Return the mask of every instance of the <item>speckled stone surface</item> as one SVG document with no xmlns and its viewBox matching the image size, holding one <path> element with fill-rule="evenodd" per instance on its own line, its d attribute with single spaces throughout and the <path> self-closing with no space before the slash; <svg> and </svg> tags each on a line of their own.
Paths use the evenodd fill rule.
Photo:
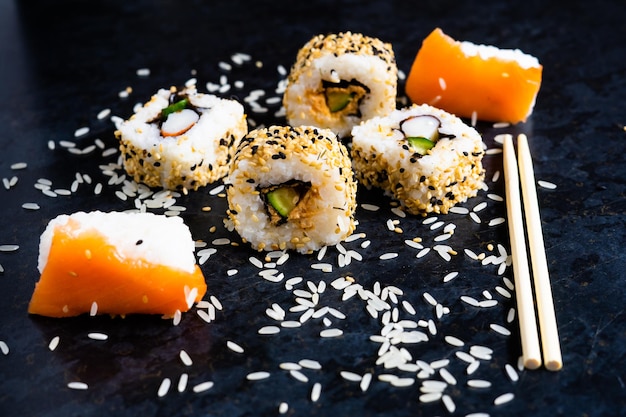
<svg viewBox="0 0 626 417">
<path fill-rule="evenodd" d="M 478 412 L 494 416 L 619 416 L 626 411 L 626 342 L 624 254 L 626 243 L 626 152 L 626 9 L 620 1 L 572 2 L 427 1 L 185 2 L 62 1 L 0 3 L 0 176 L 8 182 L 1 187 L 0 245 L 20 245 L 16 251 L 0 253 L 0 339 L 9 352 L 0 354 L 0 414 L 8 416 L 276 416 L 282 401 L 290 405 L 286 415 L 295 416 L 462 416 Z M 27 315 L 28 302 L 37 278 L 38 239 L 48 221 L 56 215 L 81 210 L 124 210 L 134 208 L 133 200 L 121 201 L 98 166 L 117 160 L 103 155 L 100 147 L 87 155 L 73 155 L 60 142 L 74 140 L 81 149 L 100 139 L 106 148 L 115 146 L 112 121 L 95 118 L 105 107 L 124 119 L 158 88 L 181 84 L 194 76 L 202 89 L 209 83 L 244 81 L 244 87 L 224 94 L 242 100 L 252 90 L 263 89 L 272 97 L 281 78 L 278 67 L 290 68 L 298 49 L 314 34 L 350 30 L 392 42 L 399 68 L 407 74 L 423 38 L 436 26 L 458 39 L 522 50 L 539 58 L 544 76 L 534 113 L 527 123 L 501 130 L 481 121 L 476 125 L 489 148 L 499 148 L 493 137 L 500 132 L 528 134 L 537 178 L 557 185 L 556 190 L 538 189 L 540 206 L 564 363 L 562 371 L 518 370 L 519 380 L 513 382 L 504 371 L 507 364 L 515 366 L 521 351 L 516 320 L 508 324 L 507 317 L 515 302 L 494 290 L 513 272 L 470 259 L 463 249 L 490 254 L 489 244 L 509 246 L 506 226 L 490 227 L 487 220 L 505 215 L 505 204 L 489 198 L 486 193 L 503 194 L 501 154 L 485 156 L 488 190 L 463 205 L 469 209 L 487 201 L 478 225 L 466 215 L 451 214 L 437 219 L 458 226 L 446 243 L 458 251 L 448 263 L 433 251 L 420 259 L 403 241 L 420 235 L 424 247 L 433 247 L 441 230 L 432 230 L 417 217 L 401 218 L 389 210 L 389 200 L 377 191 L 359 190 L 358 203 L 379 204 L 377 213 L 358 208 L 359 231 L 367 237 L 345 245 L 361 253 L 364 259 L 339 269 L 336 249 L 330 248 L 323 261 L 335 264 L 330 274 L 310 269 L 317 257 L 292 254 L 286 263 L 277 267 L 286 277 L 276 284 L 263 279 L 248 258 L 264 258 L 244 245 L 212 245 L 215 238 L 240 239 L 222 227 L 226 200 L 210 194 L 211 186 L 177 200 L 188 209 L 181 214 L 195 236 L 218 250 L 203 266 L 211 294 L 223 303 L 213 323 L 207 324 L 193 311 L 185 315 L 178 326 L 157 317 L 51 319 Z M 281 325 L 265 314 L 274 302 L 286 309 L 288 319 L 298 320 L 293 292 L 285 288 L 286 279 L 298 276 L 315 285 L 349 275 L 366 289 L 393 285 L 403 291 L 396 306 L 402 319 L 433 320 L 437 333 L 421 328 L 429 341 L 405 346 L 413 362 L 449 359 L 446 368 L 458 381 L 444 390 L 456 406 L 452 413 L 440 400 L 425 404 L 418 401 L 423 380 L 414 372 L 387 369 L 377 363 L 379 344 L 368 339 L 382 330 L 381 319 L 372 319 L 360 297 L 341 302 L 341 292 L 327 285 L 317 307 L 330 306 L 345 314 L 345 319 L 327 315 L 330 326 L 344 330 L 340 338 L 320 339 L 325 324 L 320 317 L 272 336 L 256 334 L 260 326 Z M 41 177 L 53 181 L 52 189 L 69 188 L 79 172 L 93 179 L 68 196 L 46 197 L 34 186 Z M 472 345 L 488 346 L 494 353 L 470 376 L 457 351 L 469 352 Z M 301 369 L 308 381 L 297 380 L 279 365 L 304 359 L 318 360 L 322 369 Z M 341 371 L 375 375 L 367 391 L 340 376 Z M 267 114 L 248 113 L 257 124 L 284 123 L 270 102 Z M 252 61 L 228 71 L 219 68 L 237 51 L 251 55 Z M 499 301 L 493 308 L 476 308 L 460 300 L 463 295 Z M 426 291 L 451 311 L 439 319 L 422 294 Z M 413 379 L 411 387 L 396 387 L 382 380 L 386 373 Z M 250 382 L 245 376 L 254 371 L 271 372 L 267 380 Z M 491 388 L 468 388 L 469 379 L 491 380 Z M 387 231 L 386 219 L 398 219 L 403 235 Z M 216 384 L 205 393 L 194 393 L 192 387 L 207 380 Z M 157 394 L 164 377 L 173 381 L 169 392 L 160 399 Z M 494 405 L 495 398 L 510 391 L 516 397 L 506 404 Z M 505 337 L 490 329 L 492 323 L 504 325 L 513 333 Z M 449 334 L 467 342 L 456 349 L 444 341 Z M 318 381 L 323 386 L 319 401 L 311 401 L 311 391 Z M 71 390 L 66 384 L 76 381 L 87 383 L 88 390 Z M 225 343 L 230 340 L 244 347 L 244 353 L 232 352 Z M 74 139 L 76 128 L 90 126 L 89 135 Z M 107 333 L 107 341 L 89 339 L 89 332 Z M 179 355 L 184 349 L 194 362 L 185 366 Z M 378 259 L 385 252 L 399 253 L 394 260 Z M 188 374 L 188 386 L 177 389 L 182 374 Z M 417 312 L 412 316 L 401 305 L 409 301 Z M 24 210 L 23 203 L 38 203 L 40 210 Z M 53 352 L 47 346 L 58 335 L 60 344 Z M 442 278 L 455 270 L 460 274 L 448 283 Z M 105 186 L 100 196 L 92 191 L 98 181 Z M 137 76 L 139 68 L 150 68 L 149 76 Z M 26 169 L 11 169 L 17 162 L 27 162 Z M 130 87 L 127 99 L 117 95 Z M 438 372 L 428 378 L 443 380 Z"/>
</svg>

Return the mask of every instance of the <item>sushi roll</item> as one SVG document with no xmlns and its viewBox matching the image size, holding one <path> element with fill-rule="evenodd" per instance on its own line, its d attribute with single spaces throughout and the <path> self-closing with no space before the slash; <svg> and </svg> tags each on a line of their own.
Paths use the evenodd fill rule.
<svg viewBox="0 0 626 417">
<path fill-rule="evenodd" d="M 194 85 L 183 89 L 173 88 L 160 90 L 128 119 L 117 126 L 116 135 L 119 140 L 125 170 L 135 181 L 143 183 L 149 186 L 181 191 L 194 190 L 220 179 L 227 173 L 229 161 L 239 141 L 247 132 L 247 124 L 243 106 L 235 100 L 223 99 L 213 95 L 198 93 Z"/>
<path fill-rule="evenodd" d="M 293 126 L 304 125 L 312 125 L 333 130 L 341 139 L 349 135 L 352 127 L 361 121 L 376 116 L 384 116 L 396 108 L 397 78 L 398 72 L 392 47 L 389 43 L 357 33 L 347 32 L 343 33 L 315 36 L 300 49 L 289 74 L 283 101 L 288 123 Z"/>
<path fill-rule="evenodd" d="M 380 187 L 389 195 L 397 199 L 410 214 L 447 213 L 451 207 L 476 195 L 483 185 L 484 173 L 482 162 L 484 147 L 480 134 L 457 117 L 444 111 L 427 105 L 414 105 L 407 108 L 396 110 L 386 117 L 373 118 L 353 128 L 351 153 L 355 175 L 366 188 Z"/>
<path fill-rule="evenodd" d="M 245 242 L 249 242 L 256 250 L 295 250 L 301 253 L 309 253 L 328 245 L 339 243 L 353 232 L 355 227 L 354 216 L 357 184 L 353 174 L 348 151 L 331 130 L 305 126 L 296 127 L 282 126 L 272 126 L 267 128 L 253 130 L 242 140 L 235 155 L 226 180 L 228 205 L 226 225 L 231 230 L 235 229 Z"/>
<path fill-rule="evenodd" d="M 61 215 L 51 220 L 40 237 L 38 268 L 41 275 L 35 286 L 28 308 L 29 313 L 52 317 L 70 317 L 85 313 L 124 316 L 128 314 L 160 314 L 166 317 L 172 317 L 188 310 L 194 302 L 200 301 L 208 289 L 203 274 L 195 261 L 194 246 L 190 231 L 180 218 L 146 213 L 103 212 L 93 211 Z"/>
<path fill-rule="evenodd" d="M 502 49 L 489 45 L 480 45 L 465 41 L 456 41 L 438 28 L 426 37 L 414 60 L 406 82 L 406 93 L 413 103 L 419 104 L 426 103 L 448 111 L 460 117 L 489 121 L 515 123 L 526 121 L 532 113 L 542 80 L 542 66 L 536 58 L 517 49 Z"/>
</svg>

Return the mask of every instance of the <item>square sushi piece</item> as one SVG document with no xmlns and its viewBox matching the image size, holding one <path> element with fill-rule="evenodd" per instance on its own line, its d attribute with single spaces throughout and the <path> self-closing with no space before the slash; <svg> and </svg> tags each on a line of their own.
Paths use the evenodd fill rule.
<svg viewBox="0 0 626 417">
<path fill-rule="evenodd" d="M 38 268 L 41 275 L 35 286 L 28 309 L 29 313 L 52 317 L 70 317 L 86 313 L 119 316 L 131 314 L 158 314 L 169 317 L 188 311 L 194 303 L 202 299 L 207 289 L 205 278 L 195 260 L 194 245 L 189 228 L 183 223 L 182 218 L 146 213 L 104 212 L 94 211 L 60 215 L 50 221 L 40 238 Z"/>
</svg>

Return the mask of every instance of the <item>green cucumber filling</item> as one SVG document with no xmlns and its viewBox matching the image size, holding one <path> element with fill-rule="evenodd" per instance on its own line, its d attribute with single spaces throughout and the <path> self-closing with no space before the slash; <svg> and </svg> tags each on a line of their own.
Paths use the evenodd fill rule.
<svg viewBox="0 0 626 417">
<path fill-rule="evenodd" d="M 270 187 L 260 191 L 263 197 L 267 207 L 267 211 L 270 217 L 270 224 L 277 225 L 285 223 L 291 215 L 299 210 L 303 210 L 297 206 L 302 202 L 310 188 L 310 184 L 297 181 L 293 181 L 279 185 Z"/>
<path fill-rule="evenodd" d="M 439 138 L 439 128 L 441 124 L 440 120 L 436 117 L 431 115 L 420 115 L 407 118 L 400 123 L 400 129 L 411 147 L 420 155 L 425 155 L 428 150 L 432 149 Z"/>
<path fill-rule="evenodd" d="M 326 90 L 326 102 L 330 112 L 337 112 L 342 110 L 346 108 L 354 98 L 357 94 L 353 92 L 352 93 L 340 90 L 332 91 Z"/>
<path fill-rule="evenodd" d="M 183 98 L 183 99 L 173 103 L 166 107 L 161 111 L 161 118 L 162 120 L 166 120 L 168 116 L 172 113 L 174 113 L 182 110 L 186 108 L 189 104 L 189 102 L 187 98 Z"/>
<path fill-rule="evenodd" d="M 356 115 L 360 117 L 360 104 L 363 99 L 370 91 L 368 87 L 361 83 L 355 80 L 347 81 L 343 80 L 336 83 L 327 81 L 323 81 L 323 91 L 326 104 L 330 113 L 336 113 L 340 112 L 352 115 Z"/>
<path fill-rule="evenodd" d="M 415 151 L 421 155 L 426 155 L 427 151 L 433 148 L 435 144 L 432 140 L 424 137 L 408 137 L 406 138 L 410 145 Z"/>
</svg>

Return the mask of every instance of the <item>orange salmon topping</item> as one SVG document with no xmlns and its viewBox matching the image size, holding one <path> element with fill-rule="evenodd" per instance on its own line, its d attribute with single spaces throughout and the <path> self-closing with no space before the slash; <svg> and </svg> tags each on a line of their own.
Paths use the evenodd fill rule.
<svg viewBox="0 0 626 417">
<path fill-rule="evenodd" d="M 518 50 L 506 50 L 488 46 L 456 41 L 437 28 L 426 37 L 412 65 L 406 84 L 406 93 L 413 103 L 421 104 L 425 103 L 443 109 L 460 117 L 475 118 L 487 121 L 516 123 L 525 121 L 532 112 L 542 79 L 542 67 L 535 58 Z"/>
<path fill-rule="evenodd" d="M 28 309 L 29 313 L 53 317 L 68 317 L 90 312 L 94 301 L 97 305 L 97 313 L 123 316 L 129 314 L 159 314 L 170 317 L 178 311 L 183 312 L 188 311 L 187 295 L 195 288 L 198 294 L 192 298 L 194 302 L 200 301 L 208 289 L 200 268 L 196 264 L 193 273 L 162 265 L 155 265 L 139 259 L 127 259 L 95 231 L 83 232 L 77 236 L 57 227 L 53 236 L 48 260 L 34 291 Z"/>
</svg>

